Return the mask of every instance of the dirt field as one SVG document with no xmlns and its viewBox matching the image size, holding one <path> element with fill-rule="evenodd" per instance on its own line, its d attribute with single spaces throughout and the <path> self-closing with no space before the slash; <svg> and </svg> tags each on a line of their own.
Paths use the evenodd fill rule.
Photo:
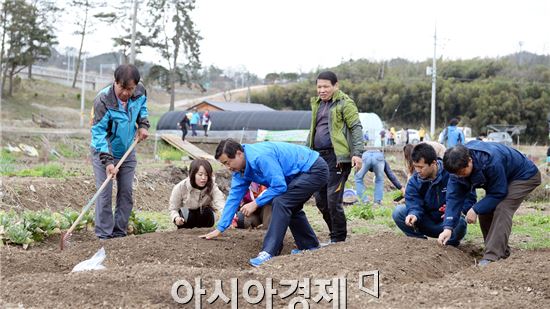
<svg viewBox="0 0 550 309">
<path fill-rule="evenodd" d="M 312 308 L 332 307 L 332 303 L 322 300 L 316 304 L 312 298 L 320 293 L 314 280 L 328 280 L 338 277 L 346 277 L 347 308 L 426 307 L 462 308 L 467 307 L 501 308 L 505 306 L 543 308 L 550 302 L 550 250 L 528 251 L 514 250 L 512 257 L 483 269 L 474 266 L 482 248 L 471 244 L 457 248 L 440 248 L 433 239 L 427 241 L 412 239 L 389 232 L 379 232 L 374 235 L 351 235 L 348 242 L 294 256 L 288 255 L 293 246 L 291 234 L 287 235 L 283 254 L 257 270 L 247 265 L 247 261 L 260 250 L 264 232 L 260 230 L 229 230 L 222 239 L 209 241 L 199 239 L 198 235 L 208 232 L 208 228 L 188 231 L 167 231 L 99 242 L 89 230 L 74 235 L 70 249 L 59 251 L 57 236 L 26 250 L 12 246 L 3 247 L 0 251 L 1 279 L 2 283 L 1 304 L 5 307 L 30 307 L 53 308 L 78 307 L 141 307 L 154 308 L 181 307 L 171 295 L 171 288 L 177 280 L 185 280 L 193 285 L 195 278 L 200 277 L 207 294 L 202 296 L 203 307 L 230 308 L 220 299 L 210 305 L 207 300 L 213 292 L 215 280 L 222 280 L 226 296 L 231 296 L 231 278 L 238 278 L 238 307 L 266 307 L 266 300 L 255 306 L 243 299 L 243 286 L 249 280 L 258 280 L 266 288 L 266 280 L 270 277 L 278 292 L 273 298 L 274 308 L 286 307 L 298 294 L 282 299 L 279 295 L 288 289 L 283 280 L 311 280 L 310 303 Z M 19 204 L 25 209 L 38 210 L 45 206 L 59 211 L 67 207 L 78 209 L 95 192 L 89 176 L 79 176 L 68 180 L 11 177 L 4 179 L 5 204 Z M 172 185 L 187 175 L 185 170 L 174 166 L 167 166 L 154 173 L 150 171 L 140 171 L 137 176 L 136 207 L 141 210 L 165 211 Z M 71 269 L 81 261 L 91 257 L 103 245 L 106 251 L 105 270 L 81 273 L 71 273 Z M 358 289 L 359 273 L 379 270 L 379 299 Z M 221 172 L 216 179 L 222 188 L 228 188 L 228 177 Z M 373 276 L 365 278 L 365 286 L 372 289 Z M 193 308 L 196 296 L 184 307 Z M 327 239 L 326 231 L 319 234 L 321 240 Z M 185 290 L 180 290 L 180 298 L 186 296 Z M 34 191 L 29 189 L 32 183 Z"/>
<path fill-rule="evenodd" d="M 197 237 L 210 229 L 166 231 L 98 242 L 91 231 L 83 231 L 74 235 L 71 247 L 64 251 L 59 250 L 59 235 L 26 250 L 16 246 L 0 247 L 0 278 L 1 282 L 0 303 L 3 307 L 36 307 L 41 308 L 94 307 L 157 308 L 178 307 L 193 308 L 198 298 L 204 307 L 231 308 L 220 299 L 210 305 L 207 301 L 214 291 L 215 280 L 222 280 L 224 294 L 231 298 L 231 278 L 238 278 L 238 308 L 264 308 L 270 302 L 265 297 L 258 305 L 252 305 L 244 298 L 243 288 L 249 280 L 257 280 L 266 288 L 270 279 L 277 292 L 272 298 L 273 308 L 284 308 L 301 296 L 298 291 L 283 299 L 279 296 L 289 289 L 287 280 L 297 280 L 302 284 L 310 280 L 309 302 L 312 308 L 331 308 L 333 304 L 323 299 L 316 304 L 320 282 L 339 277 L 346 278 L 346 295 L 339 294 L 349 308 L 442 308 L 490 308 L 517 307 L 548 308 L 550 301 L 550 249 L 525 251 L 515 248 L 510 258 L 481 269 L 475 266 L 482 248 L 471 244 L 456 248 L 440 247 L 432 240 L 410 239 L 398 233 L 380 231 L 367 234 L 352 234 L 346 243 L 334 245 L 315 251 L 293 256 L 288 255 L 293 247 L 292 237 L 288 233 L 282 254 L 258 269 L 250 267 L 246 261 L 260 251 L 264 230 L 230 230 L 219 240 L 205 241 Z M 18 211 L 48 208 L 59 212 L 67 207 L 79 210 L 95 192 L 92 176 L 84 174 L 63 179 L 4 177 L 2 183 L 2 210 L 14 209 Z M 170 164 L 159 167 L 144 167 L 140 165 L 136 176 L 135 193 L 135 206 L 137 210 L 165 212 L 173 184 L 186 177 L 187 170 Z M 201 298 L 195 297 L 186 305 L 178 304 L 171 293 L 172 286 L 179 280 L 184 280 L 195 286 L 195 278 L 201 278 L 205 294 Z M 106 251 L 105 270 L 71 274 L 72 268 L 80 262 L 91 257 L 102 245 Z M 359 289 L 360 273 L 379 271 L 379 299 Z M 221 188 L 227 190 L 230 180 L 226 171 L 218 171 L 216 181 Z M 372 289 L 374 276 L 364 279 L 364 286 Z M 322 242 L 328 238 L 326 227 L 322 225 L 323 231 L 318 234 Z M 351 222 L 351 226 L 368 225 L 367 221 Z M 180 289 L 179 298 L 187 296 L 185 289 Z M 251 296 L 257 295 L 257 290 L 252 287 Z"/>
<path fill-rule="evenodd" d="M 287 254 L 292 247 L 291 236 L 287 237 L 283 254 L 257 270 L 245 263 L 260 249 L 263 231 L 231 230 L 220 240 L 206 241 L 196 237 L 209 230 L 198 229 L 190 231 L 176 231 L 148 234 L 99 242 L 90 233 L 78 235 L 68 250 L 59 251 L 55 239 L 27 251 L 12 246 L 0 251 L 2 290 L 2 305 L 8 307 L 15 306 L 52 308 L 67 307 L 137 307 L 160 308 L 181 306 L 171 296 L 172 285 L 178 280 L 185 280 L 193 284 L 196 277 L 200 277 L 207 294 L 202 296 L 202 303 L 204 307 L 230 308 L 220 300 L 211 305 L 206 302 L 213 292 L 214 279 L 223 280 L 225 294 L 230 296 L 230 279 L 239 279 L 239 307 L 254 307 L 242 297 L 242 288 L 247 280 L 256 279 L 265 286 L 266 278 L 273 278 L 273 287 L 280 291 L 273 298 L 275 308 L 285 307 L 296 294 L 283 300 L 278 296 L 288 288 L 281 280 L 298 280 L 311 279 L 311 297 L 318 295 L 318 286 L 313 285 L 315 280 L 347 277 L 347 308 L 386 307 L 444 307 L 451 308 L 475 307 L 482 308 L 524 307 L 541 308 L 547 306 L 550 300 L 550 250 L 515 252 L 511 258 L 483 269 L 473 267 L 475 248 L 441 248 L 432 241 L 417 240 L 391 234 L 382 234 L 373 236 L 355 235 L 346 243 L 326 247 L 320 250 L 293 256 Z M 105 270 L 71 274 L 71 269 L 79 262 L 92 256 L 102 245 L 106 251 Z M 369 295 L 358 289 L 359 272 L 378 270 L 380 280 L 379 299 Z M 311 307 L 331 307 L 324 299 L 317 304 L 310 299 Z M 373 281 L 371 277 L 365 279 L 365 286 L 372 288 Z M 194 299 L 184 307 L 193 307 Z M 186 297 L 186 292 L 180 292 L 180 297 Z M 265 301 L 255 307 L 265 307 Z"/>
</svg>

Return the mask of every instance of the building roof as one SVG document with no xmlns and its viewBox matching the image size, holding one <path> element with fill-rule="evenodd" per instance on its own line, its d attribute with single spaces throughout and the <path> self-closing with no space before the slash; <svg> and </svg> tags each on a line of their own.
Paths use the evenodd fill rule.
<svg viewBox="0 0 550 309">
<path fill-rule="evenodd" d="M 259 129 L 276 131 L 279 130 L 309 130 L 311 123 L 311 111 L 242 111 L 238 112 L 222 111 L 210 111 L 210 116 L 211 124 L 210 131 L 221 131 L 250 130 L 255 131 Z M 172 111 L 164 114 L 157 123 L 156 130 L 179 130 L 177 125 L 186 113 L 183 111 Z M 358 113 L 363 126 L 363 131 L 369 130 L 370 136 L 378 136 L 378 132 L 383 128 L 382 123 L 378 115 L 371 113 Z"/>
<path fill-rule="evenodd" d="M 206 103 L 224 111 L 275 111 L 271 108 L 262 104 L 256 103 L 252 103 L 230 102 L 218 102 L 209 100 L 205 100 L 188 108 L 191 109 L 201 104 Z"/>
</svg>

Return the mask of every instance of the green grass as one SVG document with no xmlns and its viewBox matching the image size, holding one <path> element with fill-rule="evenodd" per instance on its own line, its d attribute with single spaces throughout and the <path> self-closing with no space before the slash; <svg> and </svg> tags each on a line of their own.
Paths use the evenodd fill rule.
<svg viewBox="0 0 550 309">
<path fill-rule="evenodd" d="M 162 115 L 161 115 L 150 113 L 148 117 L 148 119 L 150 123 L 150 128 L 149 130 L 150 134 L 154 134 L 156 132 L 156 128 L 157 124 L 160 119 Z"/>
<path fill-rule="evenodd" d="M 19 170 L 17 171 L 13 170 L 5 172 L 3 171 L 0 173 L 5 176 L 35 177 L 60 178 L 62 178 L 73 175 L 73 173 L 65 171 L 62 165 L 58 163 L 50 163 L 42 165 L 36 166 L 32 168 Z"/>
<path fill-rule="evenodd" d="M 80 109 L 80 87 L 72 88 L 58 84 L 42 80 L 36 80 L 30 81 L 23 78 L 14 91 L 12 97 L 6 97 L 3 101 L 2 111 L 7 113 L 7 119 L 30 119 L 32 114 L 43 114 L 48 117 L 53 112 L 46 112 L 30 104 L 34 102 L 47 106 L 54 107 L 64 107 Z M 86 91 L 85 98 L 85 115 L 89 115 L 90 110 L 95 96 L 97 91 Z"/>
<path fill-rule="evenodd" d="M 382 202 L 382 206 L 373 208 L 370 203 L 364 204 L 358 203 L 354 205 L 345 207 L 346 215 L 348 219 L 348 226 L 352 234 L 375 234 L 381 231 L 392 231 L 396 233 L 401 233 L 393 221 L 392 216 L 391 217 L 394 206 L 393 197 L 397 192 L 384 192 L 384 197 Z M 510 240 L 510 245 L 517 248 L 534 250 L 532 249 L 550 248 L 550 215 L 546 215 L 541 210 L 533 214 L 516 214 L 513 219 L 512 234 Z M 483 244 L 483 237 L 478 223 L 468 225 L 468 231 L 464 241 L 479 244 Z M 315 231 L 326 229 L 323 221 L 315 207 L 306 212 L 309 220 L 322 224 Z M 373 192 L 373 186 L 369 186 L 366 190 L 370 198 L 372 198 Z M 484 197 L 484 190 L 478 191 L 478 199 Z M 533 206 L 531 208 L 538 209 L 542 209 L 544 205 L 539 207 Z M 348 180 L 348 188 L 352 186 Z"/>
<path fill-rule="evenodd" d="M 518 244 L 520 248 L 529 249 L 550 248 L 550 215 L 545 215 L 541 213 L 531 214 L 513 216 L 513 220 L 512 235 L 524 236 L 521 238 L 526 238 L 529 240 Z"/>
<path fill-rule="evenodd" d="M 56 151 L 59 152 L 60 155 L 66 158 L 79 158 L 81 157 L 81 153 L 78 153 L 80 152 L 74 150 L 74 146 L 62 143 L 59 143 L 55 148 Z"/>
<path fill-rule="evenodd" d="M 188 153 L 183 151 L 181 151 L 166 143 L 167 142 L 161 142 L 163 143 L 158 143 L 158 153 L 160 160 L 181 161 L 183 157 L 188 157 Z"/>
<path fill-rule="evenodd" d="M 550 248 L 550 215 L 546 215 L 542 213 L 537 213 L 535 214 L 515 215 L 513 219 L 512 234 L 511 232 L 510 242 L 511 246 L 523 249 L 533 249 Z M 476 224 L 469 224 L 467 234 L 465 238 L 465 242 L 483 243 L 483 238 L 478 221 Z"/>
<path fill-rule="evenodd" d="M 15 155 L 11 153 L 4 149 L 2 149 L 0 153 L 0 174 L 3 175 L 7 175 L 14 172 L 15 170 L 15 165 L 16 159 Z"/>
<path fill-rule="evenodd" d="M 184 152 L 181 151 L 176 149 L 164 149 L 159 151 L 159 156 L 161 160 L 180 161 L 183 156 L 184 156 Z"/>
<path fill-rule="evenodd" d="M 154 221 L 158 224 L 158 228 L 157 231 L 163 231 L 174 230 L 175 228 L 174 224 L 171 222 L 170 217 L 168 213 L 168 211 L 164 212 L 150 211 L 136 211 L 136 216 Z"/>
</svg>

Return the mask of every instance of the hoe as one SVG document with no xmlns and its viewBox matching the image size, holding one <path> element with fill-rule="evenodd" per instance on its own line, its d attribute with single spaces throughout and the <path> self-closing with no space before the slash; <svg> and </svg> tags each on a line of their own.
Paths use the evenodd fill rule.
<svg viewBox="0 0 550 309">
<path fill-rule="evenodd" d="M 90 207 L 92 205 L 103 190 L 112 179 L 112 174 L 109 174 L 101 186 L 97 191 L 92 198 L 82 210 L 79 216 L 74 222 L 67 232 L 61 234 L 60 249 L 62 250 L 70 245 L 70 239 L 72 235 L 73 230 L 74 230 Z M 123 156 L 119 161 L 115 168 L 116 171 L 135 147 L 139 141 L 137 137 L 133 143 Z"/>
</svg>

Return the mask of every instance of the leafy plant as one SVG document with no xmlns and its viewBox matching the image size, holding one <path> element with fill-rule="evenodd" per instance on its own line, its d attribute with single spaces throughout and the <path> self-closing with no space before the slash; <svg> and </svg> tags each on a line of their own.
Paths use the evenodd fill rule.
<svg viewBox="0 0 550 309">
<path fill-rule="evenodd" d="M 17 244 L 22 244 L 26 248 L 30 243 L 42 241 L 48 237 L 55 234 L 59 234 L 61 230 L 65 230 L 69 228 L 79 215 L 79 212 L 67 208 L 63 213 L 54 213 L 49 210 L 44 210 L 36 212 L 32 211 L 26 211 L 20 214 L 13 211 L 8 212 L 0 211 L 0 244 L 7 242 Z M 86 228 L 94 223 L 94 217 L 93 213 L 88 212 L 83 217 L 79 224 L 77 225 L 76 230 Z M 141 229 L 149 229 L 149 225 L 146 224 L 146 227 Z"/>
<path fill-rule="evenodd" d="M 87 229 L 89 225 L 90 226 L 94 224 L 94 215 L 92 212 L 88 211 L 88 212 L 84 214 L 84 215 L 76 227 L 77 230 L 82 229 Z M 63 213 L 62 214 L 64 218 L 65 216 L 67 226 L 67 230 L 74 223 L 80 214 L 80 213 L 71 209 L 65 209 Z"/>
<path fill-rule="evenodd" d="M 32 233 L 28 231 L 23 223 L 19 222 L 17 223 L 9 226 L 6 231 L 6 235 L 9 241 L 16 244 L 21 244 L 25 248 L 27 248 L 33 241 L 32 237 Z"/>
<path fill-rule="evenodd" d="M 69 209 L 65 209 L 62 214 L 65 218 L 67 221 L 69 227 L 75 222 L 79 215 L 79 213 L 73 210 Z"/>
<path fill-rule="evenodd" d="M 395 190 L 389 193 L 393 201 L 398 201 L 404 198 L 403 193 L 399 190 Z"/>
<path fill-rule="evenodd" d="M 346 216 L 349 219 L 360 219 L 367 220 L 372 219 L 374 218 L 374 214 L 371 203 L 357 203 L 347 209 Z"/>
<path fill-rule="evenodd" d="M 9 226 L 11 225 L 18 220 L 18 216 L 13 210 L 9 212 L 1 211 L 0 212 L 0 227 L 4 227 L 4 230 Z"/>
<path fill-rule="evenodd" d="M 157 221 L 146 218 L 139 216 L 139 218 L 133 210 L 129 218 L 128 233 L 137 235 L 142 234 L 155 232 L 158 228 Z"/>
<path fill-rule="evenodd" d="M 59 223 L 53 215 L 50 210 L 42 210 L 44 211 L 37 212 L 27 211 L 22 214 L 23 221 L 27 230 L 32 233 L 32 239 L 35 241 L 43 241 L 47 237 L 56 234 L 60 233 Z"/>
</svg>

